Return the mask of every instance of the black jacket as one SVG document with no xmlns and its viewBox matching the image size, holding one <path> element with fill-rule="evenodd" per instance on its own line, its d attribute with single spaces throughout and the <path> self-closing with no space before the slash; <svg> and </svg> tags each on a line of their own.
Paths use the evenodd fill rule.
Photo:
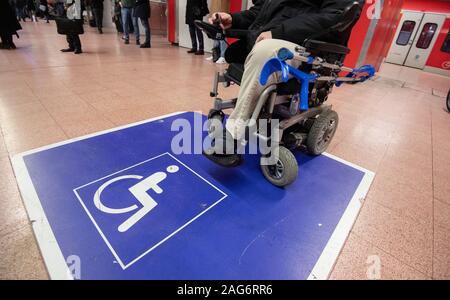
<svg viewBox="0 0 450 300">
<path fill-rule="evenodd" d="M 150 18 L 151 12 L 151 8 L 149 2 L 149 0 L 136 0 L 134 8 L 134 17 L 137 17 L 142 19 L 146 19 Z"/>
<path fill-rule="evenodd" d="M 352 4 L 356 0 L 253 0 L 254 6 L 248 10 L 232 14 L 232 28 L 237 29 L 246 29 L 250 30 L 249 36 L 247 40 L 249 47 L 253 47 L 258 35 L 262 32 L 270 30 L 273 38 L 285 40 L 293 42 L 297 44 L 301 44 L 310 36 L 326 29 L 339 22 L 343 9 Z M 350 31 L 342 33 L 334 33 L 319 39 L 341 44 L 346 44 L 350 35 Z M 364 4 L 364 0 L 357 0 L 360 4 Z"/>
<path fill-rule="evenodd" d="M 9 1 L 0 0 L 0 35 L 11 35 L 16 34 L 16 31 L 21 29 L 21 25 L 20 24 L 17 20 L 15 14 L 15 13 L 11 7 Z"/>
<path fill-rule="evenodd" d="M 103 4 L 104 0 L 91 0 L 90 6 L 92 7 L 90 8 L 99 9 L 103 9 L 104 5 Z"/>
<path fill-rule="evenodd" d="M 203 19 L 203 17 L 209 13 L 207 2 L 206 0 L 187 0 L 186 11 L 186 16 L 185 18 L 186 24 L 194 24 L 194 21 Z"/>
</svg>

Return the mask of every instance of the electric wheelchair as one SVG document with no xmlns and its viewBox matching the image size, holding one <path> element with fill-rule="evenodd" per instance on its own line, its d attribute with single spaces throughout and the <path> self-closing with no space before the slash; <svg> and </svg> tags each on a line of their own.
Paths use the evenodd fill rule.
<svg viewBox="0 0 450 300">
<path fill-rule="evenodd" d="M 261 163 L 261 170 L 266 179 L 275 186 L 284 187 L 295 181 L 298 175 L 298 163 L 292 151 L 299 148 L 304 148 L 310 155 L 319 155 L 327 149 L 337 129 L 339 120 L 338 115 L 330 106 L 324 104 L 334 87 L 346 83 L 362 82 L 374 76 L 375 72 L 374 68 L 368 65 L 355 69 L 344 67 L 343 62 L 350 49 L 343 45 L 325 42 L 316 39 L 322 36 L 336 32 L 350 31 L 360 16 L 361 8 L 357 2 L 346 8 L 342 14 L 342 21 L 325 31 L 306 39 L 302 46 L 297 47 L 295 53 L 283 48 L 278 51 L 278 57 L 268 60 L 261 71 L 260 82 L 263 87 L 273 73 L 281 74 L 281 83 L 267 85 L 259 97 L 254 111 L 248 124 L 257 124 L 259 119 L 265 119 L 269 122 L 274 119 L 279 119 L 278 131 L 276 135 L 268 129 L 264 134 L 257 128 L 246 128 L 246 136 L 244 143 L 248 140 L 249 135 L 252 134 L 277 147 L 275 162 L 269 164 Z M 244 70 L 244 63 L 246 56 L 239 49 L 239 44 L 247 35 L 246 30 L 222 30 L 219 23 L 211 24 L 201 21 L 196 21 L 196 26 L 202 30 L 209 38 L 216 40 L 224 40 L 228 37 L 240 39 L 229 47 L 226 52 L 225 57 L 229 65 L 225 72 L 216 72 L 210 96 L 214 98 L 214 105 L 208 115 L 209 132 L 214 132 L 216 124 L 223 124 L 225 117 L 223 110 L 235 107 L 237 99 L 224 100 L 218 97 L 218 86 L 220 82 L 226 87 L 235 84 L 240 85 Z M 294 68 L 288 63 L 293 60 L 301 61 L 299 68 Z M 339 77 L 340 72 L 346 72 L 347 76 Z"/>
</svg>

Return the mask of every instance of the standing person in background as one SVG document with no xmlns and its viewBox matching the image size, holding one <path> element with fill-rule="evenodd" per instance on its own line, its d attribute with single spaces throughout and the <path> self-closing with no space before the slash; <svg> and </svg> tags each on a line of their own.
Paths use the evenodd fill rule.
<svg viewBox="0 0 450 300">
<path fill-rule="evenodd" d="M 98 31 L 101 34 L 103 34 L 102 28 L 103 26 L 103 11 L 104 9 L 103 0 L 91 0 L 91 7 L 94 17 Z"/>
<path fill-rule="evenodd" d="M 134 8 L 135 0 L 120 0 L 122 19 L 124 35 L 125 44 L 129 44 L 129 32 L 128 28 L 129 24 L 129 20 L 131 19 L 131 23 L 133 24 L 134 32 L 136 39 L 136 45 L 140 45 L 139 32 L 139 27 L 137 22 L 137 18 L 133 17 L 134 13 Z"/>
<path fill-rule="evenodd" d="M 46 20 L 46 23 L 49 23 L 49 10 L 47 0 L 40 0 L 39 10 L 41 11 L 44 16 Z"/>
<path fill-rule="evenodd" d="M 69 20 L 74 20 L 81 23 L 82 27 L 82 19 L 81 0 L 66 0 L 66 15 Z M 82 54 L 81 42 L 78 34 L 67 34 L 66 37 L 69 47 L 60 51 L 63 52 L 74 52 L 74 54 Z"/>
<path fill-rule="evenodd" d="M 37 22 L 36 11 L 36 5 L 34 0 L 27 0 L 27 2 L 26 6 L 29 16 L 32 21 Z"/>
<path fill-rule="evenodd" d="M 121 15 L 121 8 L 118 0 L 112 0 L 112 7 L 111 12 L 112 16 L 112 20 L 116 27 L 117 32 L 119 33 L 123 33 L 123 27 Z"/>
<path fill-rule="evenodd" d="M 22 20 L 22 21 L 26 22 L 25 16 L 26 18 L 25 12 L 26 4 L 26 0 L 16 0 L 16 13 L 18 21 Z"/>
<path fill-rule="evenodd" d="M 18 33 L 16 31 L 21 29 L 21 26 L 16 17 L 15 13 L 8 0 L 0 0 L 0 37 L 1 41 L 0 44 L 0 49 L 17 49 L 13 41 L 13 35 Z"/>
<path fill-rule="evenodd" d="M 187 0 L 185 20 L 189 27 L 190 34 L 192 43 L 192 48 L 186 52 L 190 53 L 194 53 L 196 55 L 204 55 L 204 43 L 203 34 L 201 30 L 195 26 L 194 20 L 202 20 L 204 16 L 208 14 L 209 12 L 206 0 Z M 198 40 L 198 46 L 197 43 L 197 38 Z"/>
<path fill-rule="evenodd" d="M 227 44 L 226 41 L 222 40 L 220 41 L 214 40 L 213 50 L 214 52 L 214 49 L 218 49 L 219 54 L 217 59 L 213 56 L 207 58 L 207 60 L 213 61 L 214 62 L 218 64 L 224 64 L 226 63 L 225 56 L 225 52 L 227 48 Z M 230 0 L 213 0 L 211 1 L 210 12 L 211 12 L 210 17 L 213 17 L 214 12 L 225 12 L 229 13 Z"/>
<path fill-rule="evenodd" d="M 149 0 L 136 0 L 134 9 L 134 13 L 133 17 L 138 18 L 140 19 L 141 23 L 144 28 L 145 32 L 145 42 L 139 47 L 142 48 L 151 48 L 151 32 L 150 28 L 149 19 L 151 15 L 151 6 L 150 8 Z"/>
</svg>

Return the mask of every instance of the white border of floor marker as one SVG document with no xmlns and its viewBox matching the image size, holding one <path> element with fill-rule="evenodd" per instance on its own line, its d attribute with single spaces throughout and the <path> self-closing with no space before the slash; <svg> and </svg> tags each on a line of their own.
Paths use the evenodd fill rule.
<svg viewBox="0 0 450 300">
<path fill-rule="evenodd" d="M 67 266 L 66 261 L 58 244 L 49 223 L 32 182 L 24 161 L 24 157 L 31 154 L 50 149 L 82 140 L 112 132 L 159 120 L 165 118 L 181 114 L 186 112 L 177 112 L 137 122 L 82 136 L 30 150 L 16 155 L 11 158 L 13 169 L 16 177 L 23 201 L 29 217 L 36 238 L 48 272 L 51 279 L 73 279 Z"/>
<path fill-rule="evenodd" d="M 145 120 L 78 137 L 41 147 L 18 154 L 12 157 L 12 163 L 22 197 L 24 203 L 43 257 L 49 274 L 51 279 L 72 279 L 65 260 L 49 224 L 34 187 L 24 162 L 24 156 L 45 150 L 54 148 L 89 138 L 136 126 L 185 113 L 185 111 L 168 114 Z M 367 194 L 375 174 L 368 170 L 330 154 L 324 153 L 325 156 L 366 173 L 365 174 L 328 242 L 311 272 L 308 279 L 327 279 L 336 261 L 345 242 L 362 205 L 362 201 Z"/>
<path fill-rule="evenodd" d="M 324 280 L 328 278 L 347 239 L 362 206 L 362 203 L 368 192 L 374 178 L 375 173 L 352 163 L 328 153 L 324 153 L 324 155 L 332 159 L 354 168 L 365 173 L 360 183 L 337 225 L 310 274 L 307 280 Z"/>
</svg>

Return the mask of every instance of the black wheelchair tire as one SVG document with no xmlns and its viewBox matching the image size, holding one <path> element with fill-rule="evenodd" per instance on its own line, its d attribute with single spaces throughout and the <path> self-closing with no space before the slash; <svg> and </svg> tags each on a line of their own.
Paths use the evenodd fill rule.
<svg viewBox="0 0 450 300">
<path fill-rule="evenodd" d="M 314 155 L 319 155 L 326 151 L 333 138 L 338 126 L 339 122 L 339 118 L 337 113 L 332 110 L 328 110 L 317 117 L 314 121 L 308 134 L 306 142 L 306 147 L 309 154 Z"/>
<path fill-rule="evenodd" d="M 277 163 L 274 165 L 260 165 L 262 172 L 265 178 L 272 184 L 279 187 L 283 187 L 287 186 L 291 184 L 295 181 L 298 176 L 299 169 L 297 160 L 292 152 L 283 146 L 279 146 L 279 155 Z M 278 168 L 281 167 L 281 169 Z"/>
</svg>

